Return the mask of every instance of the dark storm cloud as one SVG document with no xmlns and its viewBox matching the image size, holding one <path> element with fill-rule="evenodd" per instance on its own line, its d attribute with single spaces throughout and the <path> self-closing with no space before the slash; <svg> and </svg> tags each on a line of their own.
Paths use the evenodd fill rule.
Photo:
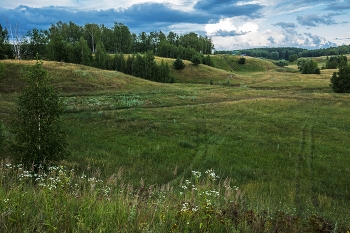
<svg viewBox="0 0 350 233">
<path fill-rule="evenodd" d="M 219 15 L 224 17 L 243 16 L 241 15 L 252 17 L 256 17 L 260 15 L 259 12 L 263 7 L 262 5 L 253 3 L 243 4 L 236 4 L 241 1 L 232 0 L 230 1 L 224 0 L 199 0 L 194 7 L 197 10 L 201 11 L 206 12 L 212 15 Z"/>
<path fill-rule="evenodd" d="M 257 4 L 250 4 L 235 6 L 236 1 L 201 1 L 196 4 L 197 11 L 188 12 L 172 9 L 164 4 L 154 3 L 149 3 L 135 4 L 128 8 L 124 9 L 118 9 L 83 11 L 75 11 L 75 9 L 64 7 L 50 7 L 34 8 L 25 6 L 21 6 L 11 9 L 0 8 L 0 24 L 6 25 L 5 17 L 9 22 L 22 24 L 23 30 L 30 30 L 34 28 L 43 29 L 48 29 L 50 25 L 59 21 L 66 22 L 71 21 L 79 25 L 83 25 L 86 23 L 104 24 L 105 26 L 110 27 L 116 22 L 123 23 L 128 26 L 131 30 L 144 31 L 152 31 L 165 30 L 171 25 L 183 23 L 187 23 L 204 24 L 210 21 L 216 21 L 225 16 L 234 16 L 247 15 L 249 16 L 258 15 L 257 11 L 262 7 Z"/>
</svg>

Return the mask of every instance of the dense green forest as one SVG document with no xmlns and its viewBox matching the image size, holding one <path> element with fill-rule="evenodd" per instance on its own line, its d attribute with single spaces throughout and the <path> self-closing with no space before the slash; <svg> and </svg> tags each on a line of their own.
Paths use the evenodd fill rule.
<svg viewBox="0 0 350 233">
<path fill-rule="evenodd" d="M 310 50 L 301 48 L 284 47 L 268 48 L 256 48 L 239 50 L 229 51 L 216 51 L 215 54 L 236 54 L 241 55 L 243 54 L 254 57 L 258 57 L 275 60 L 281 60 L 279 59 L 289 60 L 290 56 L 296 54 L 299 58 L 304 57 L 314 57 L 327 56 L 342 55 L 350 53 L 350 45 L 342 45 L 342 46 L 326 48 Z"/>
<path fill-rule="evenodd" d="M 173 78 L 170 77 L 168 63 L 162 62 L 159 66 L 155 62 L 154 55 L 169 58 L 178 58 L 190 60 L 195 57 L 200 57 L 199 62 L 205 64 L 212 65 L 212 60 L 203 54 L 211 54 L 214 46 L 210 38 L 201 36 L 193 32 L 182 35 L 178 35 L 171 31 L 167 35 L 162 32 L 153 32 L 147 33 L 143 32 L 139 34 L 131 33 L 128 27 L 120 23 L 115 23 L 112 28 L 108 28 L 103 25 L 92 24 L 88 23 L 83 26 L 80 26 L 72 22 L 66 23 L 60 21 L 50 26 L 49 30 L 39 30 L 35 28 L 23 35 L 13 30 L 4 29 L 0 24 L 0 59 L 10 58 L 27 59 L 33 59 L 38 55 L 41 59 L 86 65 L 109 70 L 116 70 L 128 74 L 154 81 L 165 82 L 173 82 Z M 129 54 L 127 57 L 122 54 Z"/>
</svg>

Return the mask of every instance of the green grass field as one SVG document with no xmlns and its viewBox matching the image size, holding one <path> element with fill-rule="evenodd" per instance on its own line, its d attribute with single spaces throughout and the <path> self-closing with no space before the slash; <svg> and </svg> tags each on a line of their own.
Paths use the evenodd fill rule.
<svg viewBox="0 0 350 233">
<path fill-rule="evenodd" d="M 298 73 L 295 65 L 283 68 L 275 66 L 269 61 L 247 57 L 246 65 L 238 65 L 236 61 L 239 57 L 217 55 L 212 58 L 217 69 L 201 65 L 196 67 L 186 61 L 186 68 L 180 71 L 170 70 L 175 79 L 175 84 L 154 83 L 112 71 L 105 71 L 83 66 L 45 61 L 44 66 L 52 78 L 53 85 L 59 89 L 67 111 L 63 119 L 68 136 L 70 156 L 59 164 L 75 169 L 76 173 L 97 174 L 104 181 L 118 174 L 124 182 L 138 187 L 141 179 L 146 187 L 168 185 L 177 190 L 183 179 L 190 179 L 193 171 L 206 171 L 213 168 L 220 177 L 220 183 L 228 176 L 234 185 L 240 187 L 246 207 L 256 213 L 264 213 L 278 220 L 278 213 L 302 217 L 317 216 L 320 223 L 324 218 L 331 224 L 334 232 L 350 230 L 350 148 L 348 144 L 350 136 L 350 96 L 346 94 L 334 94 L 329 86 L 331 75 L 336 70 L 322 70 L 320 75 L 303 75 Z M 0 119 L 8 126 L 16 108 L 15 101 L 23 85 L 20 79 L 21 69 L 32 62 L 5 60 L 6 76 L 0 83 Z M 0 198 L 10 199 L 10 188 L 1 188 Z M 4 162 L 12 154 L 5 148 L 1 153 Z M 185 232 L 171 224 L 163 229 Z M 252 230 L 249 225 L 235 229 L 248 232 Z M 255 232 L 274 232 L 265 226 Z M 138 225 L 143 223 L 140 209 Z M 171 65 L 173 60 L 162 58 Z M 156 216 L 148 221 L 155 221 Z"/>
</svg>

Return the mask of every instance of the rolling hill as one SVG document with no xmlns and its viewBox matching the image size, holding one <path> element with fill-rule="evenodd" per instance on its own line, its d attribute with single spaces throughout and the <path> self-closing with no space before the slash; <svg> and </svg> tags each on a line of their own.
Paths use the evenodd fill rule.
<svg viewBox="0 0 350 233">
<path fill-rule="evenodd" d="M 350 95 L 333 93 L 329 86 L 332 70 L 322 70 L 321 75 L 303 75 L 294 72 L 296 67 L 278 68 L 269 61 L 247 57 L 246 65 L 238 66 L 236 56 L 217 55 L 212 58 L 217 68 L 200 65 L 196 67 L 185 61 L 187 67 L 182 71 L 170 70 L 177 83 L 171 84 L 155 83 L 113 71 L 105 71 L 85 66 L 55 62 L 44 61 L 44 65 L 52 79 L 52 83 L 61 93 L 61 97 L 65 105 L 65 115 L 63 119 L 67 132 L 71 156 L 60 163 L 80 171 L 86 171 L 107 178 L 112 176 L 119 170 L 123 170 L 123 179 L 135 185 L 142 179 L 145 185 L 169 184 L 174 185 L 191 176 L 192 171 L 205 171 L 212 168 L 224 179 L 229 176 L 243 191 L 247 202 L 257 212 L 282 210 L 292 215 L 299 211 L 305 216 L 318 215 L 345 228 L 350 226 L 349 159 L 350 150 L 348 146 L 350 135 Z M 6 75 L 0 82 L 0 118 L 8 126 L 16 108 L 15 102 L 23 85 L 20 78 L 22 70 L 34 62 L 5 60 Z M 6 150 L 0 153 L 3 159 L 12 154 Z M 157 58 L 158 63 L 162 59 L 170 64 L 175 59 Z"/>
</svg>

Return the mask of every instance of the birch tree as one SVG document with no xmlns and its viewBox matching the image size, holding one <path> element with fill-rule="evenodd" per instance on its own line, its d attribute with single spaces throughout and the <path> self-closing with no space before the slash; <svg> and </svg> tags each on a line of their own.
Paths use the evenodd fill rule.
<svg viewBox="0 0 350 233">
<path fill-rule="evenodd" d="M 66 144 L 64 131 L 62 129 L 62 124 L 60 117 L 63 112 L 63 107 L 57 91 L 48 83 L 49 78 L 45 69 L 43 68 L 42 63 L 37 61 L 35 65 L 28 67 L 28 71 L 24 77 L 24 79 L 27 85 L 21 93 L 18 100 L 18 109 L 13 123 L 14 143 L 14 148 L 17 155 L 17 161 L 23 163 L 27 167 L 40 164 L 45 165 L 53 161 L 58 161 L 64 157 Z"/>
</svg>

